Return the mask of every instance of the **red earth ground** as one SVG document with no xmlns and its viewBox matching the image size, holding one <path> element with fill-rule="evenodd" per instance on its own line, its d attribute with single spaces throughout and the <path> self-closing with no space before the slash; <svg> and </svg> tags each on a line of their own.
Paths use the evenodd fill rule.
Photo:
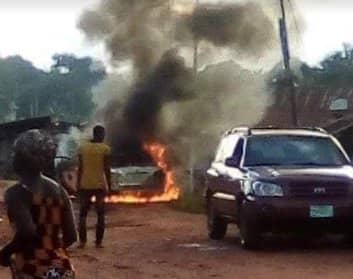
<svg viewBox="0 0 353 279">
<path fill-rule="evenodd" d="M 304 244 L 299 241 L 274 240 L 269 243 L 261 250 L 256 252 L 244 251 L 239 247 L 236 227 L 231 226 L 227 238 L 222 241 L 210 241 L 207 236 L 204 216 L 185 213 L 173 210 L 167 205 L 151 204 L 144 206 L 116 206 L 110 207 L 107 216 L 107 229 L 104 249 L 94 249 L 93 241 L 95 216 L 92 211 L 89 219 L 90 229 L 89 237 L 91 241 L 86 249 L 80 251 L 74 247 L 70 252 L 77 271 L 77 279 L 111 279 L 124 278 L 128 279 L 169 278 L 233 278 L 252 279 L 261 278 L 312 279 L 333 278 L 337 279 L 352 278 L 353 274 L 353 249 L 348 247 L 344 242 L 329 238 L 309 244 Z M 0 224 L 0 244 L 4 244 L 9 237 L 9 231 L 6 220 Z M 11 278 L 7 269 L 0 269 L 0 279 L 6 279 Z"/>
</svg>

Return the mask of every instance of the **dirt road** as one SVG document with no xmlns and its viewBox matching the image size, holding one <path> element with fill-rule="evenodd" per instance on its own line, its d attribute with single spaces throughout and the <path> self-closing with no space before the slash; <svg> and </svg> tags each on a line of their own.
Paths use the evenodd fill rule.
<svg viewBox="0 0 353 279">
<path fill-rule="evenodd" d="M 243 251 L 238 244 L 236 227 L 231 227 L 227 238 L 223 241 L 210 241 L 207 237 L 204 221 L 204 216 L 188 214 L 172 210 L 166 205 L 149 205 L 147 206 L 121 206 L 110 209 L 107 220 L 108 226 L 105 243 L 106 247 L 100 250 L 93 249 L 93 234 L 94 214 L 90 216 L 90 237 L 92 241 L 85 250 L 72 249 L 71 253 L 78 273 L 78 279 L 118 279 L 178 278 L 239 278 L 243 279 L 268 278 L 304 279 L 353 278 L 353 249 L 345 247 L 344 243 L 335 239 L 327 239 L 308 245 L 287 241 L 275 240 L 265 246 L 264 250 L 257 252 Z M 2 244 L 8 234 L 5 223 L 0 223 L 0 239 Z M 0 279 L 10 278 L 6 270 L 0 268 Z"/>
</svg>

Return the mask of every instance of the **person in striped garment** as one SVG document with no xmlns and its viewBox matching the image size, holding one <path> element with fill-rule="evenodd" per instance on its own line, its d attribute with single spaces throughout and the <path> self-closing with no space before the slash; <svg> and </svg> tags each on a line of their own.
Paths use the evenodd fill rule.
<svg viewBox="0 0 353 279">
<path fill-rule="evenodd" d="M 14 231 L 14 237 L 0 252 L 0 264 L 11 268 L 14 279 L 75 279 L 75 273 L 66 249 L 74 243 L 77 239 L 72 207 L 70 200 L 64 189 L 55 182 L 42 174 L 42 169 L 55 158 L 49 158 L 47 154 L 53 154 L 54 143 L 52 139 L 37 130 L 31 130 L 21 135 L 15 142 L 13 167 L 20 179 L 18 183 L 7 190 L 5 194 L 5 201 L 8 217 Z"/>
</svg>

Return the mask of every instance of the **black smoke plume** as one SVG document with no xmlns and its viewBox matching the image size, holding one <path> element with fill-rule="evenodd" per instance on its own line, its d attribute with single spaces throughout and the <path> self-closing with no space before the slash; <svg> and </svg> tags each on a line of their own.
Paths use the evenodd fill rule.
<svg viewBox="0 0 353 279">
<path fill-rule="evenodd" d="M 217 46 L 232 46 L 239 52 L 252 56 L 258 56 L 263 54 L 271 45 L 275 34 L 273 24 L 258 4 L 251 2 L 245 4 L 201 5 L 192 13 L 188 19 L 189 28 L 194 35 L 198 40 L 205 40 L 210 42 Z"/>
<path fill-rule="evenodd" d="M 110 134 L 110 140 L 113 144 L 117 152 L 116 156 L 119 157 L 120 164 L 124 164 L 147 159 L 141 156 L 142 152 L 141 143 L 146 142 L 162 142 L 166 140 L 161 132 L 160 113 L 165 104 L 169 102 L 178 102 L 183 100 L 187 100 L 193 97 L 193 74 L 191 70 L 185 66 L 184 59 L 177 54 L 176 50 L 172 50 L 165 53 L 159 63 L 147 77 L 136 84 L 133 88 L 125 104 L 122 108 L 122 115 L 117 119 L 110 119 L 117 107 L 114 103 L 106 112 L 107 114 L 105 121 L 108 125 L 110 130 L 115 132 Z"/>
<path fill-rule="evenodd" d="M 230 50 L 236 49 L 238 54 L 259 58 L 276 38 L 273 25 L 260 6 L 254 3 L 236 4 L 201 5 L 195 10 L 191 0 L 175 1 L 159 0 L 101 0 L 97 9 L 85 12 L 81 17 L 78 25 L 90 40 L 103 42 L 112 59 L 112 65 L 132 65 L 129 73 L 130 87 L 122 86 L 118 81 L 110 89 L 115 92 L 116 98 L 107 103 L 103 109 L 105 113 L 104 120 L 107 126 L 109 138 L 119 164 L 140 163 L 147 161 L 142 152 L 142 143 L 148 141 L 157 141 L 171 145 L 178 156 L 186 159 L 193 149 L 196 153 L 213 153 L 214 146 L 209 137 L 216 138 L 222 129 L 240 124 L 254 124 L 260 120 L 269 102 L 269 94 L 265 94 L 265 88 L 262 75 L 244 70 L 235 62 L 223 63 L 206 68 L 195 76 L 183 58 L 192 56 L 192 39 L 199 40 L 201 53 L 205 48 L 201 45 L 206 42 L 212 49 L 208 64 L 212 64 L 222 56 L 218 48 Z M 102 87 L 101 94 L 98 98 L 103 98 L 106 88 Z M 195 150 L 200 147 L 200 151 Z"/>
</svg>

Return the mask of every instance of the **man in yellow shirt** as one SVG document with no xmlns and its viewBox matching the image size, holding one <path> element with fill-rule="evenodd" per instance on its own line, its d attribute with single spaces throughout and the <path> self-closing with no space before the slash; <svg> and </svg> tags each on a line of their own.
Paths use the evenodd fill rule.
<svg viewBox="0 0 353 279">
<path fill-rule="evenodd" d="M 105 133 L 105 127 L 98 125 L 93 128 L 93 140 L 82 145 L 79 149 L 79 160 L 78 183 L 78 188 L 80 200 L 79 236 L 80 240 L 80 248 L 84 248 L 87 241 L 87 235 L 86 222 L 87 216 L 91 203 L 92 197 L 95 197 L 95 207 L 97 215 L 96 238 L 96 247 L 101 249 L 105 228 L 105 202 L 104 200 L 107 193 L 111 188 L 110 169 L 111 166 L 110 161 L 111 150 L 109 146 L 104 143 Z"/>
</svg>

